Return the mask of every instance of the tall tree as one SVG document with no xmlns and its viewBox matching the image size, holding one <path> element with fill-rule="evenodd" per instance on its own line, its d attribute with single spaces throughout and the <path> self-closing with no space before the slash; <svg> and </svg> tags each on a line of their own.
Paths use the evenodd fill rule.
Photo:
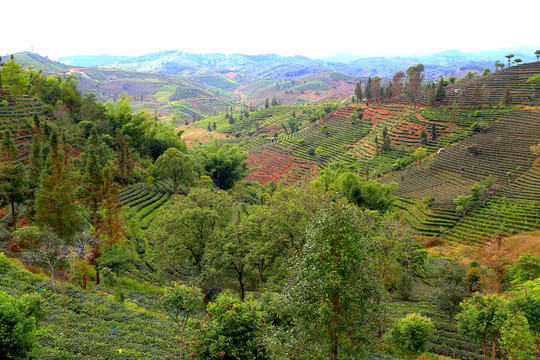
<svg viewBox="0 0 540 360">
<path fill-rule="evenodd" d="M 363 98 L 362 88 L 361 81 L 359 83 L 358 81 L 355 87 L 354 93 L 356 97 L 357 101 L 358 102 L 362 102 Z"/>
<path fill-rule="evenodd" d="M 371 84 L 370 89 L 372 96 L 374 102 L 379 103 L 381 100 L 381 80 L 377 75 L 374 79 L 373 77 Z"/>
<path fill-rule="evenodd" d="M 540 50 L 536 50 L 534 53 L 537 59 L 537 61 L 540 61 Z"/>
<path fill-rule="evenodd" d="M 1 143 L 0 175 L 0 205 L 10 205 L 12 218 L 12 226 L 14 232 L 17 228 L 16 224 L 17 222 L 16 209 L 15 204 L 19 203 L 26 199 L 27 191 L 27 182 L 23 165 L 14 163 L 18 154 L 13 141 L 10 131 L 5 129 Z"/>
<path fill-rule="evenodd" d="M 517 64 L 521 63 L 523 60 L 520 58 L 515 58 L 514 62 Z"/>
<path fill-rule="evenodd" d="M 50 139 L 50 151 L 48 155 L 45 169 L 41 172 L 39 188 L 36 193 L 35 205 L 36 215 L 36 222 L 42 226 L 48 226 L 57 234 L 62 237 L 70 237 L 81 228 L 81 221 L 75 200 L 74 183 L 71 172 L 65 161 L 65 155 L 59 146 L 58 134 L 54 130 Z"/>
<path fill-rule="evenodd" d="M 505 55 L 505 56 L 508 60 L 508 66 L 509 68 L 511 64 L 511 60 L 514 56 L 514 54 L 508 54 L 510 55 Z"/>
<path fill-rule="evenodd" d="M 422 83 L 424 76 L 423 72 L 424 68 L 423 64 L 419 64 L 416 66 L 411 66 L 407 71 L 407 82 L 406 89 L 409 99 L 413 104 L 413 105 L 416 110 L 416 105 L 419 99 L 420 99 L 422 87 Z"/>
<path fill-rule="evenodd" d="M 403 83 L 405 76 L 405 75 L 402 71 L 398 71 L 394 76 L 392 80 L 392 89 L 391 87 L 392 93 L 392 98 L 399 100 L 400 97 L 403 91 Z"/>
<path fill-rule="evenodd" d="M 375 275 L 375 266 L 372 255 L 376 247 L 372 238 L 375 226 L 373 215 L 369 212 L 364 212 L 344 199 L 334 201 L 324 202 L 310 224 L 306 232 L 306 243 L 301 253 L 292 266 L 290 279 L 285 288 L 280 306 L 289 316 L 290 321 L 278 330 L 274 338 L 283 343 L 277 343 L 273 350 L 277 352 L 285 352 L 284 358 L 296 358 L 295 354 L 309 350 L 312 357 L 336 360 L 340 358 L 361 358 L 362 352 L 366 350 L 374 339 L 373 332 L 367 330 L 372 326 L 372 320 L 382 308 L 374 300 L 382 289 Z"/>
</svg>

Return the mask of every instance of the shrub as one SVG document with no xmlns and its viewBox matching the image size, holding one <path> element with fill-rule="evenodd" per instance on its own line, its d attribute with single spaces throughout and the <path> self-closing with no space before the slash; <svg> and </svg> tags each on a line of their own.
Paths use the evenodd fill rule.
<svg viewBox="0 0 540 360">
<path fill-rule="evenodd" d="M 396 322 L 391 331 L 392 343 L 404 352 L 419 353 L 425 349 L 434 330 L 434 327 L 430 319 L 416 313 L 412 313 L 401 319 Z"/>
<path fill-rule="evenodd" d="M 413 279 L 411 275 L 406 272 L 404 272 L 399 278 L 396 285 L 396 292 L 399 298 L 406 301 L 410 299 L 412 292 Z"/>
<path fill-rule="evenodd" d="M 3 252 L 1 253 L 0 254 L 0 274 L 7 274 L 13 267 L 13 266 L 9 259 L 5 256 Z"/>
<path fill-rule="evenodd" d="M 197 351 L 197 359 L 252 359 L 265 358 L 265 349 L 261 343 L 261 331 L 259 326 L 261 319 L 261 312 L 257 303 L 249 300 L 241 301 L 230 293 L 226 292 L 218 296 L 215 303 L 210 303 L 208 307 L 209 315 L 209 319 L 207 323 L 203 325 L 199 335 L 203 342 Z"/>
<path fill-rule="evenodd" d="M 499 342 L 502 352 L 506 355 L 508 359 L 517 360 L 525 360 L 534 358 L 534 353 L 535 343 L 534 338 L 531 332 L 526 318 L 519 312 L 510 315 L 501 329 L 501 337 Z"/>
<path fill-rule="evenodd" d="M 35 337 L 34 333 L 36 322 L 34 317 L 29 315 L 27 310 L 23 303 L 17 300 L 4 292 L 0 292 L 0 352 L 2 359 L 26 359 L 29 357 L 36 345 Z"/>
<path fill-rule="evenodd" d="M 8 106 L 9 104 L 9 102 L 8 101 L 4 99 L 5 100 L 3 100 L 0 102 L 0 106 Z"/>
</svg>

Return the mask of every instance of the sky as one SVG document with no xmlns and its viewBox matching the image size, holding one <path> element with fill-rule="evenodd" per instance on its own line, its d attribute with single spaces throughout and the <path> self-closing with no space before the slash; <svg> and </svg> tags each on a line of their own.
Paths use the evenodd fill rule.
<svg viewBox="0 0 540 360">
<path fill-rule="evenodd" d="M 540 0 L 522 0 L 518 2 L 494 0 L 411 1 L 401 0 L 334 0 L 330 1 L 280 0 L 261 1 L 255 0 L 152 0 L 148 1 L 100 0 L 85 1 L 69 0 L 25 0 L 24 2 L 4 1 L 0 6 L 2 29 L 0 40 L 0 55 L 32 50 L 54 60 L 64 56 L 109 54 L 134 56 L 165 50 L 178 50 L 195 53 L 235 53 L 254 54 L 273 53 L 285 56 L 301 55 L 315 58 L 338 53 L 359 54 L 372 56 L 387 55 L 429 54 L 451 49 L 468 52 L 522 45 L 540 45 L 540 39 L 536 16 L 540 11 Z"/>
</svg>

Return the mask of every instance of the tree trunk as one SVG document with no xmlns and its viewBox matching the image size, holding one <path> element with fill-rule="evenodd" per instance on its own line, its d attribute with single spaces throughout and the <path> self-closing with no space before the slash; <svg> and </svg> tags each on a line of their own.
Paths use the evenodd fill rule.
<svg viewBox="0 0 540 360">
<path fill-rule="evenodd" d="M 16 219 L 15 206 L 15 202 L 13 201 L 12 200 L 11 205 L 12 218 L 13 226 L 13 232 L 17 231 L 16 230 Z"/>
</svg>

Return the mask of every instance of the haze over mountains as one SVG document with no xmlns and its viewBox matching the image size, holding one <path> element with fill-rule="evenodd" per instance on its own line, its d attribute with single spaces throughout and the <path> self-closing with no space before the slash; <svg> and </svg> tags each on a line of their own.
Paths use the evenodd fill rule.
<svg viewBox="0 0 540 360">
<path fill-rule="evenodd" d="M 74 56 L 59 58 L 59 62 L 72 66 L 92 67 L 97 66 L 110 66 L 140 71 L 157 72 L 179 75 L 189 75 L 209 73 L 240 73 L 246 76 L 280 79 L 293 78 L 321 72 L 338 72 L 352 76 L 370 76 L 391 77 L 398 71 L 405 71 L 409 66 L 421 63 L 425 65 L 427 78 L 453 75 L 460 71 L 481 71 L 485 68 L 495 69 L 495 61 L 505 62 L 505 55 L 512 54 L 526 62 L 535 60 L 534 52 L 538 48 L 531 46 L 519 46 L 493 50 L 465 53 L 455 49 L 428 55 L 421 55 L 368 57 L 361 55 L 340 54 L 314 59 L 299 55 L 288 57 L 272 54 L 251 55 L 214 53 L 210 54 L 197 54 L 174 50 L 169 50 L 138 56 L 116 56 L 108 55 Z"/>
</svg>

